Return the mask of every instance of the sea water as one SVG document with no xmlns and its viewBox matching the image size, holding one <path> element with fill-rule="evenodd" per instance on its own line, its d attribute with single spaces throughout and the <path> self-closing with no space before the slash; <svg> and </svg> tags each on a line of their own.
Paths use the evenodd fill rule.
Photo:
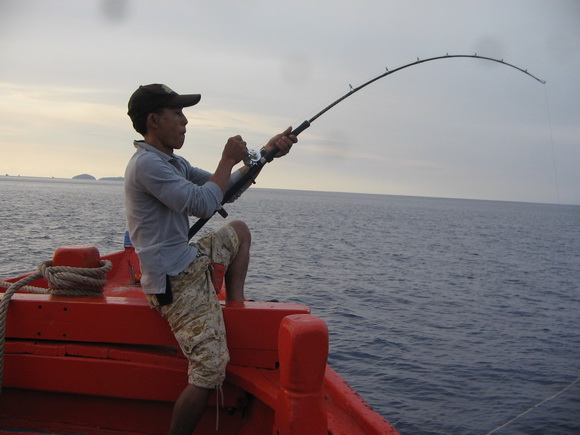
<svg viewBox="0 0 580 435">
<path fill-rule="evenodd" d="M 326 320 L 330 331 L 330 363 L 369 404 L 404 434 L 486 434 L 512 421 L 494 434 L 580 434 L 580 368 L 580 206 L 260 189 L 252 188 L 239 201 L 227 207 L 231 219 L 242 219 L 250 226 L 253 236 L 252 256 L 246 290 L 247 296 L 256 300 L 275 299 L 308 304 L 314 314 Z M 125 229 L 122 182 L 0 177 L 0 278 L 35 270 L 37 264 L 50 259 L 55 248 L 67 244 L 93 244 L 104 254 L 122 249 Z M 203 229 L 202 233 L 225 223 L 217 214 Z"/>
</svg>

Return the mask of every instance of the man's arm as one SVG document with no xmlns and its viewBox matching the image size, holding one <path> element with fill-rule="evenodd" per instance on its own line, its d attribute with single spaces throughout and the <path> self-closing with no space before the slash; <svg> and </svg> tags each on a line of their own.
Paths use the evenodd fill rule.
<svg viewBox="0 0 580 435">
<path fill-rule="evenodd" d="M 241 161 L 247 156 L 248 152 L 245 141 L 238 135 L 228 139 L 223 151 L 222 156 L 214 173 L 209 181 L 213 182 L 219 186 L 223 194 L 225 194 L 227 190 L 231 174 L 233 167 Z"/>
<path fill-rule="evenodd" d="M 222 190 L 223 194 L 225 194 L 230 183 L 230 178 L 233 167 L 245 158 L 248 154 L 248 150 L 245 142 L 239 135 L 228 139 L 220 161 L 218 167 L 209 181 L 216 183 Z M 279 150 L 274 157 L 281 157 L 288 154 L 293 144 L 297 142 L 296 136 L 288 134 L 293 130 L 289 126 L 285 131 L 271 138 L 265 146 L 266 153 L 275 147 Z M 245 166 L 239 169 L 240 176 L 244 174 L 250 169 Z"/>
</svg>

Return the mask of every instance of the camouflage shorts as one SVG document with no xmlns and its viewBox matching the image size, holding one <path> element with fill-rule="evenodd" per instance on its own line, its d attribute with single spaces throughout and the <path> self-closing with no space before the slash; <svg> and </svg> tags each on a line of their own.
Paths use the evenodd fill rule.
<svg viewBox="0 0 580 435">
<path fill-rule="evenodd" d="M 196 242 L 200 254 L 180 275 L 170 277 L 170 283 L 173 294 L 173 303 L 159 307 L 155 295 L 148 295 L 149 303 L 159 311 L 167 320 L 182 350 L 189 362 L 187 383 L 205 388 L 214 388 L 222 384 L 225 377 L 225 369 L 229 359 L 224 321 L 221 307 L 214 288 L 208 266 L 212 262 L 223 264 L 227 267 L 232 261 L 238 250 L 239 242 L 235 230 L 229 225 L 225 225 L 219 229 L 206 235 Z"/>
</svg>

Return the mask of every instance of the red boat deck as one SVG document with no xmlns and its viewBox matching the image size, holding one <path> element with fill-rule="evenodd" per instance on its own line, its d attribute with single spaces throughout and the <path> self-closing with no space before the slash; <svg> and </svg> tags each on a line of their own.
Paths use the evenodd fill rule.
<svg viewBox="0 0 580 435">
<path fill-rule="evenodd" d="M 14 295 L 8 309 L 3 390 L 0 396 L 0 430 L 52 433 L 140 433 L 166 433 L 169 424 L 173 403 L 186 384 L 187 365 L 165 320 L 149 307 L 138 285 L 131 284 L 131 279 L 139 275 L 139 263 L 133 249 L 103 257 L 114 263 L 108 275 L 104 295 L 100 297 L 69 297 L 20 293 Z M 219 403 L 213 398 L 196 433 L 251 434 L 274 433 L 397 434 L 390 424 L 377 414 L 326 364 L 328 337 L 324 322 L 310 314 L 307 306 L 290 303 L 246 302 L 242 305 L 223 307 L 231 359 Z M 30 285 L 47 287 L 46 281 L 41 279 Z"/>
</svg>

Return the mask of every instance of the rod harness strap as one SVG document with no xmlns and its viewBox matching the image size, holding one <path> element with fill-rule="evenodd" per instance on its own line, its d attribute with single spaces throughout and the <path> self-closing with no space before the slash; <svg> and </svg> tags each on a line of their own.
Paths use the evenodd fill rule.
<svg viewBox="0 0 580 435">
<path fill-rule="evenodd" d="M 527 70 L 506 62 L 502 59 L 497 59 L 476 54 L 470 54 L 446 55 L 417 60 L 394 69 L 388 70 L 356 87 L 351 86 L 348 92 L 331 103 L 316 114 L 288 134 L 291 135 L 298 135 L 309 127 L 318 118 L 335 106 L 358 91 L 380 79 L 403 69 L 427 62 L 444 59 L 457 58 L 472 58 L 495 62 L 515 69 L 527 75 L 545 85 L 546 81 L 541 79 L 530 73 Z M 271 162 L 279 150 L 275 147 L 253 165 L 244 176 L 228 189 L 221 203 L 222 206 L 238 193 L 238 191 L 251 182 L 255 182 L 255 180 L 262 169 L 267 163 Z M 188 239 L 192 238 L 217 211 L 223 216 L 228 216 L 221 205 L 210 217 L 199 219 L 190 229 L 188 235 Z"/>
</svg>

